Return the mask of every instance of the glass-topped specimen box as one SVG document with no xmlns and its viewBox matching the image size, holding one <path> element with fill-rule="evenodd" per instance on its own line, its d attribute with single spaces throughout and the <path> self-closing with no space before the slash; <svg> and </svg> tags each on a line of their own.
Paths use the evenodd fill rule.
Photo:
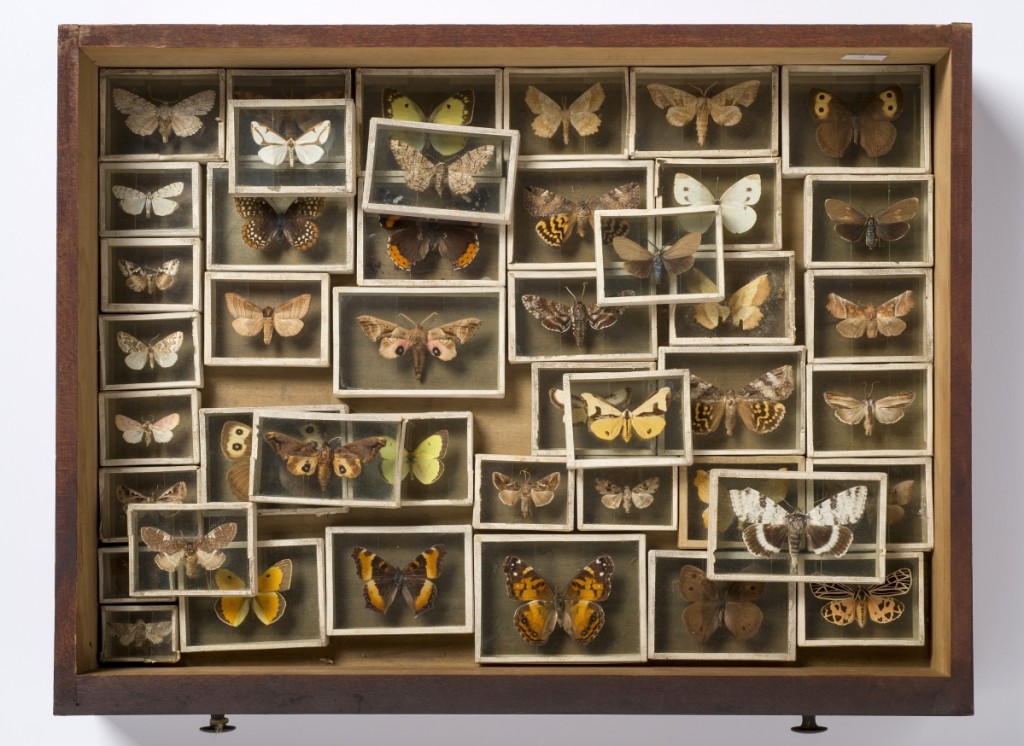
<svg viewBox="0 0 1024 746">
<path fill-rule="evenodd" d="M 106 542 L 127 542 L 127 507 L 132 504 L 151 504 L 194 503 L 199 502 L 199 470 L 195 465 L 179 466 L 137 467 L 116 467 L 100 469 L 98 482 L 100 523 L 99 528 L 100 540 Z"/>
<path fill-rule="evenodd" d="M 145 604 L 141 605 L 100 606 L 101 635 L 99 657 L 103 663 L 174 663 L 180 660 L 178 629 L 178 610 L 176 605 Z"/>
<path fill-rule="evenodd" d="M 100 347 L 99 351 L 101 388 L 105 390 L 158 389 L 202 386 L 201 316 L 195 312 L 184 313 L 100 315 L 99 331 Z"/>
<path fill-rule="evenodd" d="M 472 411 L 431 411 L 399 413 L 404 421 L 403 441 L 390 440 L 381 451 L 377 468 L 385 480 L 397 480 L 400 484 L 400 505 L 409 507 L 444 506 L 450 507 L 467 506 L 473 504 L 473 458 L 474 448 L 473 415 Z M 396 460 L 399 464 L 400 479 L 395 473 Z"/>
<path fill-rule="evenodd" d="M 354 157 L 353 103 L 351 99 L 233 99 L 229 102 L 227 152 L 229 193 L 233 195 L 316 196 L 349 196 L 355 193 L 356 167 Z"/>
<path fill-rule="evenodd" d="M 100 310 L 109 313 L 181 312 L 202 310 L 203 242 L 201 238 L 113 238 L 100 240 Z"/>
<path fill-rule="evenodd" d="M 128 237 L 171 237 L 200 236 L 202 232 L 201 165 L 196 162 L 132 162 L 128 163 L 103 163 L 99 165 L 99 234 L 101 238 Z"/>
<path fill-rule="evenodd" d="M 611 531 L 620 530 L 643 531 L 678 531 L 679 489 L 678 481 L 679 467 L 665 465 L 649 466 L 640 464 L 594 469 L 576 469 L 576 523 L 578 531 Z"/>
<path fill-rule="evenodd" d="M 100 159 L 107 161 L 214 161 L 224 159 L 225 137 L 224 71 L 220 69 L 107 69 L 100 72 Z"/>
<path fill-rule="evenodd" d="M 228 99 L 250 100 L 258 99 L 308 100 L 331 99 L 352 99 L 351 70 L 340 68 L 302 69 L 271 69 L 245 68 L 227 70 Z"/>
<path fill-rule="evenodd" d="M 851 582 L 881 581 L 885 565 L 885 533 L 887 478 L 884 472 L 805 472 L 741 469 L 712 469 L 709 474 L 711 507 L 708 531 L 708 576 L 716 580 Z"/>
<path fill-rule="evenodd" d="M 725 67 L 636 67 L 631 70 L 631 117 L 630 150 L 633 157 L 690 156 L 724 158 L 778 155 L 778 74 L 775 66 L 729 66 Z"/>
<path fill-rule="evenodd" d="M 784 176 L 847 173 L 874 174 L 928 173 L 931 168 L 931 118 L 930 67 L 923 65 L 887 65 L 821 66 L 790 65 L 782 67 L 782 163 Z"/>
<path fill-rule="evenodd" d="M 100 547 L 97 552 L 98 558 L 98 600 L 100 604 L 119 604 L 138 603 L 139 599 L 130 596 L 130 555 L 127 543 Z M 160 601 L 169 603 L 174 601 L 172 596 L 155 598 L 145 598 L 146 603 Z M 127 535 L 121 538 L 127 542 Z"/>
<path fill-rule="evenodd" d="M 575 473 L 566 466 L 565 459 L 554 456 L 525 456 L 477 453 L 475 457 L 475 497 L 473 508 L 472 524 L 475 529 L 496 529 L 538 531 L 572 531 L 574 524 L 575 493 L 574 486 Z"/>
<path fill-rule="evenodd" d="M 199 463 L 198 425 L 200 394 L 196 388 L 152 391 L 103 392 L 98 395 L 99 421 L 99 461 L 101 466 L 133 466 L 186 465 Z"/>
</svg>

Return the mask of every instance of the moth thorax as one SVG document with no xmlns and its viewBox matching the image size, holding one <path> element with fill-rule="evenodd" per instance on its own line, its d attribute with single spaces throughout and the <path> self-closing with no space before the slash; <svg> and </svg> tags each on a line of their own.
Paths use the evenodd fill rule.
<svg viewBox="0 0 1024 746">
<path fill-rule="evenodd" d="M 583 350 L 587 323 L 587 313 L 585 305 L 578 301 L 573 304 L 572 309 L 571 327 L 575 342 L 578 348 Z"/>
<path fill-rule="evenodd" d="M 872 216 L 866 221 L 865 228 L 865 235 L 864 239 L 866 244 L 869 249 L 873 249 L 878 246 L 877 225 L 875 218 Z"/>
<path fill-rule="evenodd" d="M 724 424 L 727 436 L 732 436 L 734 429 L 737 411 L 737 404 L 735 396 L 730 393 L 725 396 L 724 401 L 725 412 L 724 413 Z"/>
<path fill-rule="evenodd" d="M 855 606 L 855 620 L 860 628 L 865 628 L 867 621 L 868 601 L 869 595 L 864 588 L 857 588 L 854 598 Z"/>
<path fill-rule="evenodd" d="M 328 485 L 331 478 L 331 461 L 329 449 L 324 449 L 321 454 L 318 460 L 316 470 L 318 479 L 322 493 L 326 494 Z"/>
<path fill-rule="evenodd" d="M 807 524 L 807 515 L 798 511 L 791 514 L 788 519 L 788 547 L 791 557 L 795 557 L 805 546 L 805 540 Z"/>
</svg>

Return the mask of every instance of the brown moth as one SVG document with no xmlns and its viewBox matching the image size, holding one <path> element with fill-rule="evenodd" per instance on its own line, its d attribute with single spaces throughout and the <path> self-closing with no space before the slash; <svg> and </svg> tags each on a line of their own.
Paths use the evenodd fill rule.
<svg viewBox="0 0 1024 746">
<path fill-rule="evenodd" d="M 538 137 L 549 139 L 561 128 L 564 146 L 569 144 L 570 125 L 582 138 L 594 134 L 600 129 L 601 119 L 596 113 L 603 103 L 605 96 L 602 85 L 597 82 L 567 106 L 559 103 L 532 85 L 527 88 L 525 99 L 527 105 L 536 116 L 532 123 L 532 130 Z"/>
<path fill-rule="evenodd" d="M 128 505 L 137 503 L 150 504 L 182 503 L 187 495 L 187 486 L 184 481 L 180 481 L 158 493 L 148 495 L 127 485 L 118 485 L 115 493 L 118 501 L 123 505 L 126 511 Z"/>
<path fill-rule="evenodd" d="M 771 286 L 768 274 L 764 273 L 742 286 L 728 297 L 725 302 L 713 302 L 693 304 L 693 318 L 700 325 L 709 330 L 716 329 L 720 324 L 730 320 L 733 325 L 746 331 L 755 330 L 761 323 L 765 315 L 761 308 L 771 295 Z M 686 278 L 687 289 L 692 293 L 708 293 L 717 290 L 716 284 L 694 268 Z"/>
<path fill-rule="evenodd" d="M 498 492 L 498 497 L 503 504 L 510 506 L 519 505 L 523 518 L 528 518 L 532 515 L 534 506 L 541 507 L 552 502 L 560 482 L 561 476 L 559 472 L 553 472 L 543 477 L 533 480 L 529 472 L 524 470 L 518 480 L 499 472 L 492 473 L 492 484 Z"/>
<path fill-rule="evenodd" d="M 901 115 L 903 104 L 903 92 L 899 85 L 893 85 L 881 91 L 874 93 L 855 111 L 835 94 L 817 87 L 809 92 L 809 110 L 813 121 L 817 123 L 815 136 L 818 146 L 826 156 L 838 158 L 844 155 L 851 143 L 858 144 L 869 158 L 877 158 L 886 155 L 895 144 L 898 132 L 892 123 Z"/>
<path fill-rule="evenodd" d="M 255 336 L 261 333 L 265 345 L 269 345 L 275 332 L 284 337 L 296 336 L 304 327 L 303 317 L 308 313 L 312 295 L 307 293 L 295 297 L 276 307 L 271 306 L 261 307 L 229 291 L 225 296 L 228 309 L 233 317 L 232 328 L 241 336 Z"/>
<path fill-rule="evenodd" d="M 607 479 L 601 478 L 595 479 L 594 488 L 601 496 L 602 505 L 611 510 L 615 510 L 621 507 L 625 513 L 629 514 L 632 508 L 646 509 L 654 502 L 654 494 L 660 485 L 660 477 L 651 477 L 635 485 L 621 484 L 616 484 Z"/>
<path fill-rule="evenodd" d="M 136 619 L 130 622 L 123 622 L 107 621 L 106 626 L 107 630 L 115 637 L 122 646 L 129 647 L 141 647 L 148 643 L 155 645 L 161 644 L 169 638 L 173 630 L 173 621 L 151 622 L 146 622 L 141 619 Z"/>
<path fill-rule="evenodd" d="M 764 590 L 764 583 L 752 581 L 718 583 L 711 581 L 703 570 L 691 565 L 684 565 L 680 571 L 678 581 L 679 594 L 686 600 L 692 602 L 683 610 L 682 619 L 685 627 L 692 637 L 702 642 L 708 642 L 723 625 L 732 636 L 741 641 L 753 637 L 760 629 L 763 619 L 763 612 L 753 601 L 762 597 Z"/>
<path fill-rule="evenodd" d="M 521 301 L 525 309 L 538 320 L 547 330 L 563 333 L 571 330 L 577 347 L 582 350 L 585 346 L 586 332 L 587 327 L 595 331 L 600 331 L 608 328 L 616 323 L 625 311 L 626 307 L 599 306 L 595 303 L 586 305 L 567 288 L 565 289 L 572 297 L 574 302 L 569 305 L 533 294 L 525 294 L 521 296 Z M 585 294 L 586 287 L 584 284 L 580 298 Z"/>
<path fill-rule="evenodd" d="M 127 286 L 132 290 L 140 293 L 144 291 L 151 296 L 158 290 L 165 290 L 173 285 L 180 266 L 180 259 L 167 260 L 155 268 L 144 265 L 137 265 L 129 260 L 118 260 L 118 267 L 126 279 Z"/>
<path fill-rule="evenodd" d="M 659 285 L 664 274 L 679 275 L 688 271 L 693 267 L 695 260 L 694 255 L 699 248 L 701 241 L 701 233 L 687 233 L 669 245 L 661 248 L 654 246 L 649 249 L 623 236 L 615 236 L 612 240 L 613 250 L 624 263 L 623 268 L 627 273 L 642 279 L 647 279 L 653 274 L 654 285 Z"/>
<path fill-rule="evenodd" d="M 915 216 L 918 206 L 918 198 L 907 198 L 890 205 L 883 209 L 867 215 L 851 205 L 838 199 L 825 199 L 824 206 L 827 214 L 834 223 L 835 232 L 842 238 L 851 243 L 857 243 L 863 238 L 868 249 L 875 249 L 881 240 L 892 242 L 904 237 L 910 230 L 909 221 Z"/>
<path fill-rule="evenodd" d="M 915 495 L 914 492 L 915 480 L 909 479 L 898 482 L 891 486 L 888 490 L 886 511 L 887 519 L 887 525 L 893 525 L 900 522 L 903 518 L 906 512 L 905 508 L 913 499 Z"/>
<path fill-rule="evenodd" d="M 535 231 L 544 242 L 556 248 L 561 248 L 572 234 L 574 229 L 580 238 L 585 238 L 595 209 L 631 209 L 639 206 L 643 196 L 640 183 L 632 182 L 617 187 L 603 194 L 578 201 L 539 187 L 528 186 L 523 189 L 524 205 L 531 216 L 544 218 L 535 224 Z M 623 235 L 630 229 L 627 222 L 619 220 L 610 220 L 603 226 L 602 235 L 603 243 L 610 243 L 614 235 Z"/>
<path fill-rule="evenodd" d="M 439 314 L 433 312 L 417 324 L 403 313 L 398 315 L 410 323 L 410 329 L 370 315 L 360 315 L 355 319 L 366 336 L 375 342 L 380 341 L 379 354 L 386 359 L 394 359 L 402 356 L 407 352 L 411 352 L 414 373 L 417 381 L 422 382 L 428 354 L 442 361 L 450 361 L 457 356 L 456 342 L 465 343 L 475 334 L 482 322 L 479 318 L 468 317 L 427 329 L 423 326 Z"/>
<path fill-rule="evenodd" d="M 200 568 L 210 571 L 217 569 L 224 563 L 226 556 L 221 550 L 233 541 L 237 531 L 237 523 L 227 522 L 217 526 L 202 536 L 189 538 L 175 537 L 163 530 L 153 527 L 142 527 L 139 535 L 146 545 L 157 552 L 154 561 L 159 568 L 167 572 L 174 572 L 184 560 L 186 573 L 190 579 L 200 576 Z"/>
<path fill-rule="evenodd" d="M 233 420 L 225 422 L 222 427 L 220 439 L 220 446 L 222 454 L 234 464 L 229 469 L 226 477 L 230 490 L 237 500 L 246 501 L 250 499 L 249 463 L 251 452 L 252 427 L 248 424 Z"/>
<path fill-rule="evenodd" d="M 472 177 L 484 171 L 494 158 L 495 145 L 484 145 L 468 151 L 454 160 L 437 162 L 432 160 L 406 142 L 398 139 L 390 139 L 389 145 L 395 159 L 404 172 L 405 183 L 415 192 L 422 192 L 433 186 L 438 196 L 443 196 L 445 186 L 455 196 L 465 196 L 475 189 L 477 181 Z"/>
<path fill-rule="evenodd" d="M 709 94 L 715 83 L 702 90 L 694 85 L 695 94 L 662 84 L 650 84 L 646 87 L 655 105 L 666 112 L 666 119 L 672 126 L 683 127 L 696 119 L 696 133 L 699 146 L 704 147 L 710 119 L 722 127 L 733 127 L 741 121 L 743 113 L 739 107 L 749 107 L 756 98 L 760 83 L 756 80 L 749 80 L 729 87 L 713 96 Z"/>
<path fill-rule="evenodd" d="M 784 365 L 765 373 L 737 391 L 730 389 L 724 392 L 705 380 L 691 373 L 691 396 L 693 400 L 693 433 L 701 435 L 716 432 L 724 417 L 726 435 L 731 436 L 734 430 L 736 414 L 749 430 L 759 434 L 768 434 L 779 427 L 787 411 L 782 402 L 794 393 L 795 386 L 793 366 Z"/>
<path fill-rule="evenodd" d="M 844 337 L 854 339 L 866 336 L 870 339 L 877 338 L 879 334 L 888 337 L 899 336 L 908 326 L 900 317 L 907 315 L 915 306 L 913 291 L 908 290 L 877 306 L 870 304 L 861 305 L 841 297 L 834 293 L 829 294 L 826 309 L 834 317 L 841 320 L 835 328 Z"/>
<path fill-rule="evenodd" d="M 375 459 L 387 442 L 385 436 L 373 436 L 335 446 L 331 444 L 344 440 L 338 436 L 324 443 L 304 440 L 283 433 L 271 431 L 266 433 L 264 437 L 292 475 L 303 477 L 316 476 L 322 493 L 326 494 L 332 473 L 339 478 L 352 479 L 360 475 L 365 464 Z"/>
<path fill-rule="evenodd" d="M 905 391 L 875 400 L 872 396 L 874 383 L 870 388 L 864 383 L 865 395 L 863 400 L 835 392 L 824 392 L 825 402 L 833 408 L 836 417 L 841 421 L 852 426 L 863 422 L 864 435 L 869 436 L 873 435 L 875 421 L 886 425 L 896 423 L 904 417 L 905 411 L 916 399 L 916 394 L 912 391 Z"/>
<path fill-rule="evenodd" d="M 173 438 L 173 429 L 179 424 L 180 416 L 175 412 L 154 422 L 152 419 L 145 419 L 141 422 L 119 414 L 115 416 L 115 425 L 123 434 L 123 439 L 130 444 L 136 444 L 144 441 L 144 446 L 149 446 L 154 440 L 158 443 L 167 443 Z"/>
<path fill-rule="evenodd" d="M 172 133 L 180 138 L 188 137 L 196 134 L 202 130 L 204 125 L 200 117 L 210 112 L 216 102 L 216 91 L 212 89 L 199 92 L 174 103 L 155 100 L 155 103 L 124 89 L 114 88 L 112 92 L 112 100 L 115 107 L 120 113 L 126 115 L 125 123 L 129 130 L 141 136 L 147 136 L 158 130 L 163 143 L 168 143 Z"/>
<path fill-rule="evenodd" d="M 177 353 L 182 347 L 184 340 L 184 334 L 180 331 L 174 332 L 160 339 L 154 339 L 148 343 L 142 341 L 124 331 L 119 331 L 116 336 L 118 345 L 122 352 L 128 353 L 124 362 L 130 369 L 138 371 L 147 366 L 152 370 L 157 364 L 162 368 L 171 368 L 177 363 L 178 357 Z"/>
</svg>

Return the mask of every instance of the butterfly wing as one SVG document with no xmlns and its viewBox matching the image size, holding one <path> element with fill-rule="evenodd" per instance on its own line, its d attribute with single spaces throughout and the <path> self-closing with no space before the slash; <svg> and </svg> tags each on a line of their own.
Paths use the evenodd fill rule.
<svg viewBox="0 0 1024 746">
<path fill-rule="evenodd" d="M 582 138 L 597 133 L 601 124 L 601 119 L 596 113 L 600 108 L 606 98 L 601 83 L 595 83 L 568 106 L 568 121 Z M 564 144 L 568 145 L 568 133 L 564 132 Z"/>
<path fill-rule="evenodd" d="M 742 641 L 752 638 L 759 630 L 763 621 L 763 612 L 753 601 L 760 598 L 764 591 L 764 583 L 752 581 L 740 581 L 728 584 L 725 591 L 723 619 L 726 627 L 735 638 Z"/>
<path fill-rule="evenodd" d="M 577 572 L 569 582 L 563 594 L 563 606 L 561 613 L 560 622 L 563 628 L 573 639 L 582 644 L 587 644 L 593 641 L 605 624 L 605 612 L 599 603 L 610 597 L 611 585 L 611 577 L 615 566 L 610 556 L 605 555 L 598 558 Z"/>
<path fill-rule="evenodd" d="M 417 480 L 423 484 L 432 484 L 440 478 L 444 471 L 444 460 L 449 442 L 447 429 L 442 429 L 422 441 L 413 451 L 410 455 L 412 473 Z"/>
<path fill-rule="evenodd" d="M 286 608 L 286 602 L 282 592 L 290 590 L 293 573 L 293 564 L 291 559 L 283 559 L 270 567 L 259 576 L 257 584 L 258 592 L 253 600 L 253 610 L 257 618 L 265 625 L 273 624 L 282 617 Z"/>
<path fill-rule="evenodd" d="M 225 457 L 236 463 L 229 468 L 227 475 L 228 485 L 234 497 L 239 500 L 248 501 L 250 494 L 249 471 L 249 460 L 251 452 L 252 427 L 246 424 L 236 421 L 226 421 L 222 427 L 220 439 L 221 450 Z"/>
<path fill-rule="evenodd" d="M 718 201 L 721 207 L 723 224 L 724 228 L 734 234 L 742 234 L 747 232 L 756 224 L 757 214 L 752 206 L 758 203 L 762 190 L 760 174 L 750 174 L 740 179 L 724 191 Z"/>
<path fill-rule="evenodd" d="M 513 622 L 516 629 L 525 641 L 536 646 L 546 643 L 558 622 L 559 610 L 555 602 L 555 595 L 545 579 L 531 566 L 517 556 L 506 556 L 502 568 L 506 578 L 506 588 L 510 598 L 525 602 L 516 609 L 513 616 Z"/>
<path fill-rule="evenodd" d="M 394 484 L 395 466 L 401 451 L 402 457 L 402 463 L 400 479 L 405 479 L 410 471 L 410 461 L 408 452 L 405 448 L 400 448 L 396 440 L 386 436 L 384 447 L 380 450 L 379 455 L 381 460 L 380 467 L 383 478 L 390 484 Z"/>
<path fill-rule="evenodd" d="M 892 525 L 899 522 L 903 517 L 905 513 L 904 509 L 914 498 L 915 494 L 914 490 L 915 480 L 910 479 L 898 482 L 890 487 L 887 496 L 887 524 Z"/>
<path fill-rule="evenodd" d="M 303 318 L 308 312 L 311 300 L 311 294 L 307 293 L 295 297 L 273 309 L 273 326 L 275 331 L 283 337 L 291 337 L 297 335 L 304 326 Z"/>
<path fill-rule="evenodd" d="M 811 117 L 817 124 L 815 135 L 818 146 L 825 155 L 835 158 L 841 157 L 854 140 L 854 116 L 848 105 L 833 94 L 822 89 L 815 88 L 809 92 L 809 102 Z"/>
<path fill-rule="evenodd" d="M 673 187 L 673 195 L 678 205 L 686 207 L 708 207 L 717 203 L 711 191 L 693 176 L 685 173 L 679 173 L 674 176 Z M 697 232 L 702 234 L 710 228 L 714 221 L 714 214 L 710 212 L 700 212 L 689 215 L 680 216 L 679 223 L 683 230 Z"/>
<path fill-rule="evenodd" d="M 248 616 L 251 606 L 252 598 L 244 596 L 225 596 L 217 599 L 214 609 L 217 616 L 223 623 L 233 627 L 238 627 Z M 218 588 L 222 590 L 243 590 L 246 586 L 246 582 L 233 572 L 225 568 L 221 568 L 215 572 L 214 579 Z"/>
<path fill-rule="evenodd" d="M 429 121 L 440 124 L 457 125 L 467 125 L 472 121 L 475 103 L 475 95 L 472 89 L 464 89 L 454 93 L 435 107 L 430 116 Z M 468 140 L 466 137 L 444 134 L 430 133 L 429 140 L 432 148 L 441 155 L 448 156 L 453 155 L 464 148 Z"/>
<path fill-rule="evenodd" d="M 645 440 L 657 438 L 664 430 L 667 424 L 665 418 L 671 399 L 671 388 L 666 386 L 660 388 L 653 394 L 629 412 L 627 427 L 623 434 L 623 439 L 628 442 L 632 433 Z"/>
<path fill-rule="evenodd" d="M 892 123 L 901 115 L 903 104 L 903 93 L 900 86 L 894 85 L 874 94 L 858 112 L 855 139 L 869 158 L 878 158 L 888 153 L 894 145 L 897 137 L 897 130 Z"/>
<path fill-rule="evenodd" d="M 323 146 L 329 138 L 331 130 L 331 120 L 322 120 L 314 125 L 294 140 L 291 149 L 295 157 L 305 165 L 310 165 L 319 161 L 326 152 Z"/>
<path fill-rule="evenodd" d="M 351 555 L 355 562 L 356 576 L 364 583 L 363 592 L 366 608 L 373 610 L 381 614 L 386 614 L 397 595 L 400 586 L 398 570 L 376 554 L 368 549 L 358 546 L 353 548 Z"/>
<path fill-rule="evenodd" d="M 665 270 L 672 275 L 678 275 L 688 271 L 693 267 L 695 261 L 693 255 L 699 248 L 701 241 L 701 233 L 694 232 L 682 236 L 670 245 L 661 251 L 660 258 Z"/>
<path fill-rule="evenodd" d="M 721 624 L 721 613 L 718 590 L 703 570 L 691 565 L 684 565 L 680 570 L 678 581 L 679 592 L 683 599 L 691 603 L 683 609 L 682 620 L 687 631 L 696 639 L 702 642 L 710 640 Z"/>
<path fill-rule="evenodd" d="M 434 606 L 438 591 L 436 581 L 441 575 L 441 563 L 446 554 L 445 546 L 437 543 L 415 557 L 404 569 L 402 573 L 402 590 L 403 596 L 410 608 L 416 616 L 431 610 Z"/>
</svg>

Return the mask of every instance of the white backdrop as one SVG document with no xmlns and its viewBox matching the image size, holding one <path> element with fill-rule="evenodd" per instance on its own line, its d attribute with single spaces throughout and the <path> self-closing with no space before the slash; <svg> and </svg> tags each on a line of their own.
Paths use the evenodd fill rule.
<svg viewBox="0 0 1024 746">
<path fill-rule="evenodd" d="M 0 181 L 0 203 L 8 212 L 4 237 L 7 269 L 0 271 L 0 307 L 4 311 L 0 347 L 12 365 L 4 371 L 0 431 L 4 525 L 8 526 L 3 559 L 10 564 L 2 587 L 10 609 L 0 617 L 4 692 L 0 697 L 4 743 L 73 743 L 77 746 L 208 743 L 201 717 L 52 717 L 53 517 L 54 338 L 71 331 L 54 328 L 55 146 L 61 135 L 56 119 L 56 30 L 59 23 L 870 23 L 974 23 L 974 361 L 974 532 L 976 716 L 969 718 L 821 718 L 830 729 L 820 744 L 900 744 L 995 743 L 1021 731 L 1019 710 L 1024 701 L 1024 662 L 1021 542 L 1024 508 L 1018 476 L 1024 441 L 1016 395 L 1024 360 L 1018 308 L 1024 275 L 1020 219 L 1024 189 L 1024 94 L 1019 59 L 1024 11 L 1007 3 L 897 0 L 845 4 L 806 0 L 714 3 L 520 0 L 516 2 L 477 0 L 393 0 L 378 4 L 322 2 L 156 0 L 152 2 L 46 0 L 12 5 L 0 30 L 4 96 L 0 130 L 6 149 Z M 509 745 L 540 738 L 547 742 L 583 741 L 591 746 L 641 740 L 645 746 L 685 743 L 783 743 L 800 737 L 788 732 L 794 717 L 466 716 L 241 716 L 231 717 L 239 729 L 226 742 L 254 744 L 309 743 L 425 743 Z M 286 692 L 267 692 L 267 707 Z"/>
</svg>

